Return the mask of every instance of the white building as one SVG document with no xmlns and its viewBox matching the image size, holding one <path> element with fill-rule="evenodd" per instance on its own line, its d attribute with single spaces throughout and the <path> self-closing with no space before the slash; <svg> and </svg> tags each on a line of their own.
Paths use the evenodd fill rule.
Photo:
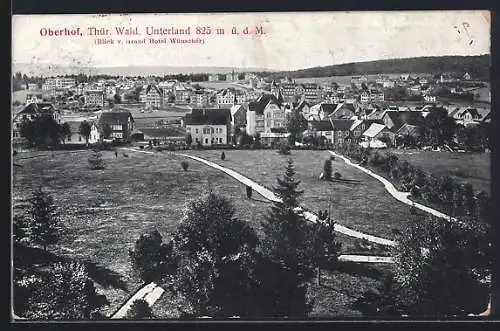
<svg viewBox="0 0 500 331">
<path fill-rule="evenodd" d="M 71 134 L 70 136 L 66 137 L 63 141 L 64 144 L 86 144 L 86 138 L 80 134 L 80 127 L 83 120 L 78 121 L 66 121 L 70 128 Z M 100 141 L 100 135 L 98 126 L 93 122 L 89 122 L 91 129 L 88 144 L 94 144 Z"/>
<path fill-rule="evenodd" d="M 186 133 L 191 135 L 194 145 L 199 143 L 204 146 L 210 146 L 216 144 L 227 144 L 229 140 L 230 127 L 231 123 L 231 117 L 229 109 L 193 109 L 191 113 L 186 115 L 185 119 Z"/>
<path fill-rule="evenodd" d="M 84 98 L 85 106 L 90 107 L 101 107 L 101 109 L 104 105 L 104 92 L 101 90 L 88 90 L 84 92 Z"/>
</svg>

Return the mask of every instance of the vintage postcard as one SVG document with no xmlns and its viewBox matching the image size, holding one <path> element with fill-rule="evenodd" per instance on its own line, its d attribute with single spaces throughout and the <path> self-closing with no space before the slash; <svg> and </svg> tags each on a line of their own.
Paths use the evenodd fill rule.
<svg viewBox="0 0 500 331">
<path fill-rule="evenodd" d="M 13 15 L 12 22 L 12 321 L 107 320 L 267 319 L 420 318 L 437 319 L 488 316 L 492 309 L 492 284 L 490 137 L 491 118 L 490 57 L 490 11 L 290 12 L 148 14 Z"/>
</svg>

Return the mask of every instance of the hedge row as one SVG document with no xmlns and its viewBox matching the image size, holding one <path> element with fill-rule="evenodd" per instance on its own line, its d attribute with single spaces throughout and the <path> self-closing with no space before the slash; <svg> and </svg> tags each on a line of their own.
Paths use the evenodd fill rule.
<svg viewBox="0 0 500 331">
<path fill-rule="evenodd" d="M 422 201 L 436 206 L 444 212 L 452 216 L 467 216 L 484 221 L 488 221 L 490 217 L 490 199 L 487 193 L 483 191 L 475 192 L 471 184 L 460 182 L 455 178 L 448 176 L 439 176 L 432 174 L 425 173 L 422 168 L 414 165 L 405 160 L 399 160 L 395 154 L 391 153 L 382 154 L 374 150 L 355 145 L 350 145 L 336 148 L 343 154 L 367 166 L 391 180 L 394 185 L 400 190 L 405 191 L 409 191 L 414 198 L 421 199 Z"/>
</svg>

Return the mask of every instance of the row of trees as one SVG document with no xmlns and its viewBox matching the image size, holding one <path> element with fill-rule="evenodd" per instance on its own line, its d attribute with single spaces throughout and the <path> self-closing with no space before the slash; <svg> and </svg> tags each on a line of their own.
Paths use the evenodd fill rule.
<svg viewBox="0 0 500 331">
<path fill-rule="evenodd" d="M 26 139 L 29 147 L 37 147 L 44 148 L 50 146 L 55 146 L 67 140 L 73 133 L 69 124 L 65 122 L 60 125 L 51 115 L 42 115 L 30 120 L 31 119 L 25 118 L 20 125 L 20 135 Z M 90 138 L 92 125 L 88 122 L 83 120 L 78 129 L 78 133 L 85 139 L 87 145 Z M 109 125 L 104 125 L 102 129 L 102 133 L 105 138 L 110 137 L 112 130 Z"/>
<path fill-rule="evenodd" d="M 15 215 L 13 222 L 14 259 L 14 277 L 13 281 L 14 295 L 14 311 L 16 315 L 26 318 L 47 320 L 58 319 L 67 320 L 100 319 L 104 317 L 99 313 L 100 308 L 108 303 L 105 296 L 98 294 L 84 264 L 76 260 L 60 258 L 49 252 L 49 248 L 56 246 L 67 232 L 61 219 L 52 197 L 40 188 L 34 192 L 29 200 L 29 208 L 23 213 Z"/>
<path fill-rule="evenodd" d="M 407 160 L 400 161 L 396 155 L 392 153 L 381 154 L 377 151 L 373 151 L 356 145 L 347 145 L 341 148 L 342 153 L 364 164 L 366 164 L 390 178 L 397 187 L 402 190 L 411 192 L 412 196 L 420 199 L 431 204 L 440 206 L 443 211 L 453 216 L 466 216 L 489 222 L 490 218 L 490 199 L 487 193 L 483 191 L 475 192 L 470 183 L 462 183 L 449 176 L 440 176 L 425 173 L 422 168 L 412 165 Z"/>
<path fill-rule="evenodd" d="M 313 278 L 315 269 L 335 262 L 339 249 L 333 229 L 333 222 L 324 214 L 324 222 L 308 223 L 297 209 L 300 193 L 292 161 L 289 160 L 285 175 L 279 179 L 275 192 L 282 200 L 274 203 L 262 224 L 263 234 L 261 239 L 247 223 L 234 217 L 235 211 L 231 201 L 210 191 L 201 198 L 188 203 L 181 223 L 171 239 L 165 243 L 157 231 L 141 236 L 129 254 L 134 268 L 146 282 L 155 280 L 167 285 L 184 306 L 183 312 L 185 316 L 239 317 L 306 317 L 312 306 L 307 297 L 308 282 Z"/>
<path fill-rule="evenodd" d="M 447 110 L 443 108 L 433 108 L 426 117 L 421 120 L 420 123 L 414 123 L 419 126 L 418 136 L 404 136 L 396 138 L 396 145 L 403 145 L 409 147 L 419 147 L 428 146 L 439 147 L 444 145 L 455 146 L 470 151 L 484 151 L 485 148 L 490 148 L 490 144 L 489 140 L 490 134 L 490 124 L 485 122 L 471 126 L 465 126 L 456 123 L 454 119 L 448 116 Z"/>
</svg>

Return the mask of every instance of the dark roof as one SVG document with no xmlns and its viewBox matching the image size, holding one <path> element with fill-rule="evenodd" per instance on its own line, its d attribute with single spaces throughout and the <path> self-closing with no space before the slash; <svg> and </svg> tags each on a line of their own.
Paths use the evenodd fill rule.
<svg viewBox="0 0 500 331">
<path fill-rule="evenodd" d="M 350 128 L 354 121 L 355 120 L 338 119 L 334 119 L 336 120 L 330 120 L 333 130 L 348 131 L 349 131 Z"/>
<path fill-rule="evenodd" d="M 52 114 L 55 110 L 54 106 L 50 103 L 31 103 L 22 110 L 19 114 Z"/>
<path fill-rule="evenodd" d="M 313 121 L 309 123 L 312 130 L 321 131 L 331 131 L 333 130 L 332 123 L 329 121 Z"/>
<path fill-rule="evenodd" d="M 256 113 L 257 114 L 262 115 L 264 112 L 265 107 L 269 104 L 269 102 L 275 103 L 276 105 L 281 106 L 281 104 L 275 96 L 271 94 L 262 94 L 257 100 L 249 103 L 249 111 L 255 111 Z"/>
<path fill-rule="evenodd" d="M 347 117 L 351 117 L 355 112 L 355 108 L 353 104 L 347 103 L 343 103 L 339 105 L 337 104 L 335 104 L 336 108 L 333 112 L 329 114 L 330 117 L 340 119 Z M 338 115 L 341 114 L 343 110 L 347 110 L 351 112 L 353 113 L 350 115 Z"/>
<path fill-rule="evenodd" d="M 306 89 L 319 89 L 319 85 L 316 83 L 304 83 L 300 85 Z"/>
<path fill-rule="evenodd" d="M 422 123 L 423 119 L 421 112 L 407 111 L 386 111 L 384 116 L 386 116 L 390 117 L 390 118 L 394 124 L 393 130 L 398 130 L 404 124 L 418 125 Z"/>
<path fill-rule="evenodd" d="M 177 127 L 166 127 L 162 128 L 144 128 L 139 131 L 148 136 L 155 137 L 178 137 L 185 136 L 186 132 L 185 133 L 185 129 Z"/>
<path fill-rule="evenodd" d="M 192 114 L 186 114 L 185 119 L 185 124 L 190 125 L 202 125 L 206 124 L 217 125 L 227 125 L 231 120 L 231 114 L 229 109 L 192 109 Z"/>
<path fill-rule="evenodd" d="M 154 88 L 154 90 L 156 90 L 159 95 L 163 95 L 163 93 L 161 89 L 156 85 L 152 84 L 151 84 L 147 86 L 145 93 L 147 94 L 152 89 L 150 88 Z"/>
<path fill-rule="evenodd" d="M 337 106 L 336 104 L 324 103 L 322 105 L 321 103 L 320 109 L 326 114 L 324 115 L 328 115 L 330 114 L 335 110 Z"/>
<path fill-rule="evenodd" d="M 101 113 L 99 121 L 102 123 L 121 123 L 123 124 L 128 122 L 129 116 L 132 122 L 133 121 L 134 121 L 133 117 L 129 111 L 107 111 Z"/>
<path fill-rule="evenodd" d="M 467 108 L 467 109 L 460 113 L 459 116 L 462 117 L 468 112 L 470 113 L 472 117 L 478 119 L 482 117 L 481 114 L 479 114 L 478 110 L 474 108 Z"/>
<path fill-rule="evenodd" d="M 398 135 L 403 135 L 401 136 L 407 135 L 417 137 L 415 136 L 420 136 L 420 133 L 419 126 L 412 125 L 408 124 L 404 124 L 397 132 Z"/>
</svg>

